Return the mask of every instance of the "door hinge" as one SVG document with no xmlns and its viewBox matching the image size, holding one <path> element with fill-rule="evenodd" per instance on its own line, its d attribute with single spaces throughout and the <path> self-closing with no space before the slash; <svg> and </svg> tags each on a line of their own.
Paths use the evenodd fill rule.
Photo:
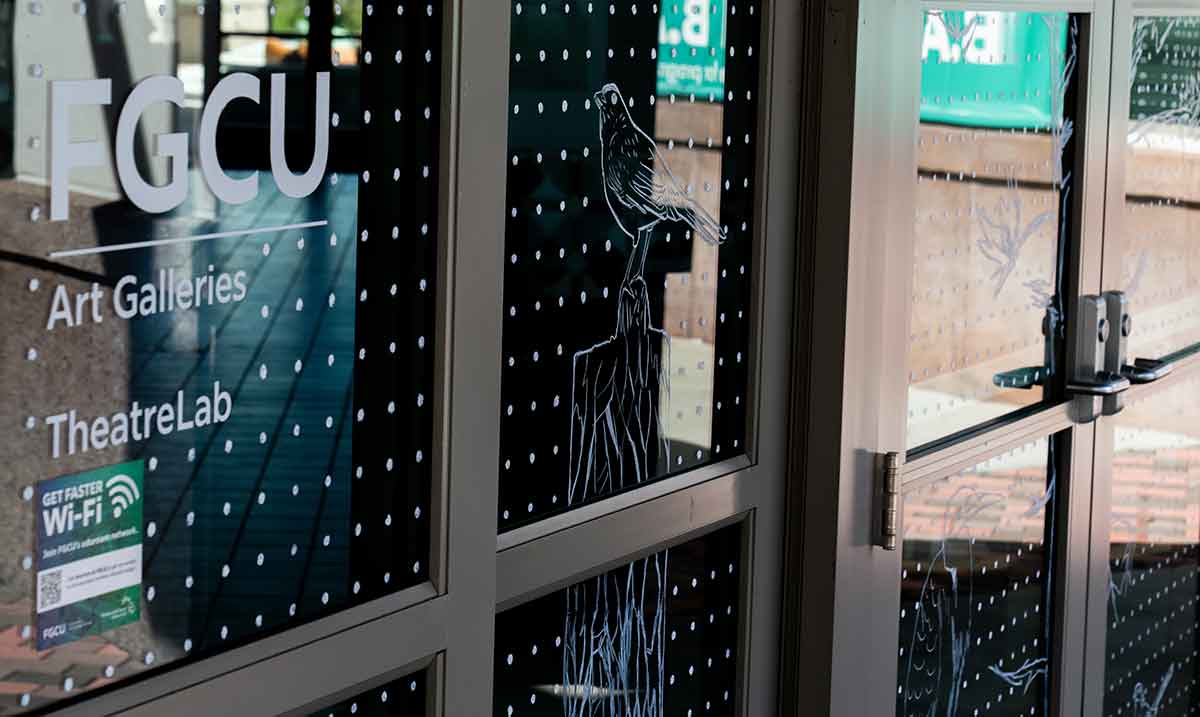
<svg viewBox="0 0 1200 717">
<path fill-rule="evenodd" d="M 902 471 L 906 455 L 902 452 L 889 452 L 878 456 L 878 463 L 876 495 L 875 537 L 874 544 L 886 550 L 893 551 L 897 549 L 900 521 Z"/>
</svg>

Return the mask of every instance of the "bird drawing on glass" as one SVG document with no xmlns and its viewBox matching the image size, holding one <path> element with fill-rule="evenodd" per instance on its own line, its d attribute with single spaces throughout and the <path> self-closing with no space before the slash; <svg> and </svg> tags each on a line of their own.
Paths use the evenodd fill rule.
<svg viewBox="0 0 1200 717">
<path fill-rule="evenodd" d="M 618 87 L 610 82 L 592 96 L 599 118 L 602 178 L 606 202 L 618 227 L 632 242 L 618 294 L 615 330 L 603 341 L 574 355 L 572 390 L 572 427 L 568 505 L 631 487 L 665 471 L 671 464 L 670 446 L 662 425 L 670 393 L 670 335 L 653 325 L 649 292 L 643 273 L 655 229 L 662 223 L 679 225 L 686 235 L 716 245 L 723 242 L 727 232 L 691 195 L 691 191 L 674 176 L 654 140 L 636 124 Z"/>
<path fill-rule="evenodd" d="M 964 534 L 970 520 L 1003 500 L 1003 496 L 966 487 L 957 489 L 950 498 L 943 519 L 942 534 L 915 603 L 902 607 L 915 613 L 911 632 L 906 643 L 900 698 L 902 717 L 954 717 L 958 712 L 967 660 L 973 641 L 973 619 L 975 556 L 973 543 Z"/>
</svg>

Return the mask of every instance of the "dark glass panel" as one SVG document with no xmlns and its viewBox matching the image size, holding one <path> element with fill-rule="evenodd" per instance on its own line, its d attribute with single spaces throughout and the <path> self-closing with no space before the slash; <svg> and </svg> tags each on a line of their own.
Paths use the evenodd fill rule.
<svg viewBox="0 0 1200 717">
<path fill-rule="evenodd" d="M 512 2 L 501 425 L 500 531 L 506 530 L 670 475 L 745 452 L 750 325 L 751 251 L 754 234 L 759 18 L 756 2 L 700 0 L 666 3 Z"/>
<path fill-rule="evenodd" d="M 257 179 L 257 187 L 238 197 L 201 158 L 201 120 L 224 76 L 218 4 L 95 1 L 21 4 L 13 50 L 19 70 L 13 88 L 12 170 L 0 183 L 0 314 L 2 332 L 0 475 L 0 715 L 50 707 L 159 668 L 210 655 L 428 580 L 434 375 L 442 4 L 401 16 L 392 5 L 365 15 L 360 61 L 343 66 L 303 53 L 285 62 L 243 68 L 260 101 L 233 99 L 216 122 L 214 157 L 230 180 Z M 286 105 L 275 117 L 286 159 L 272 170 L 270 105 L 272 78 L 282 78 Z M 169 83 L 150 102 L 135 125 L 130 93 L 152 75 Z M 68 143 L 96 142 L 66 174 L 51 167 Z M 313 86 L 329 71 L 329 114 L 321 114 Z M 287 175 L 303 176 L 315 157 L 325 166 L 285 189 Z M 110 80 L 111 84 L 68 86 L 52 101 L 63 80 Z M 316 150 L 317 122 L 329 128 L 327 152 Z M 88 89 L 107 90 L 112 104 L 84 97 Z M 187 180 L 180 195 L 166 198 L 163 187 Z M 51 197 L 56 176 L 68 195 Z M 51 116 L 68 118 L 57 134 Z"/>
<path fill-rule="evenodd" d="M 1054 456 L 1051 439 L 1041 439 L 954 475 L 919 487 L 904 495 L 899 666 L 896 713 L 901 717 L 937 715 L 1049 715 L 1047 684 L 1050 586 L 1055 486 Z"/>
<path fill-rule="evenodd" d="M 496 623 L 494 716 L 503 717 L 610 715 L 661 715 L 674 716 L 737 713 L 739 598 L 742 582 L 742 528 L 735 525 L 636 561 L 500 614 Z"/>
<path fill-rule="evenodd" d="M 1109 581 L 1104 714 L 1108 717 L 1132 716 L 1177 717 L 1195 714 L 1200 707 L 1200 690 L 1197 685 L 1200 609 L 1200 382 L 1194 380 L 1131 405 L 1113 419 L 1114 451 L 1112 476 Z"/>
<path fill-rule="evenodd" d="M 331 706 L 310 713 L 308 717 L 422 717 L 428 713 L 427 705 L 428 701 L 426 673 L 422 671 L 396 680 L 356 695 Z"/>
</svg>

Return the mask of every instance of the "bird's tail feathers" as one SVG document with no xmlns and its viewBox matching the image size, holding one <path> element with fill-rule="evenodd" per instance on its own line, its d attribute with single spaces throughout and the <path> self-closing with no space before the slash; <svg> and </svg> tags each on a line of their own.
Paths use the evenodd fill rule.
<svg viewBox="0 0 1200 717">
<path fill-rule="evenodd" d="M 692 229 L 693 235 L 712 245 L 720 245 L 726 240 L 727 236 L 726 230 L 702 207 L 692 201 L 685 206 L 677 206 L 672 208 L 677 215 L 676 220 L 685 223 Z"/>
</svg>

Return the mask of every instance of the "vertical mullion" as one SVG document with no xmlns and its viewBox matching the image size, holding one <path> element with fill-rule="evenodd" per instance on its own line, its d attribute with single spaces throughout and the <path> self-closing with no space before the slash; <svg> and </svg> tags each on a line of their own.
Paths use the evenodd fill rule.
<svg viewBox="0 0 1200 717">
<path fill-rule="evenodd" d="M 871 546 L 875 453 L 904 449 L 913 225 L 915 151 L 919 97 L 920 3 L 913 0 L 870 1 L 828 0 L 825 8 L 819 104 L 821 143 L 814 166 L 822 181 L 812 226 L 814 290 L 812 294 L 811 377 L 807 384 L 808 450 L 801 463 L 805 480 L 798 552 L 789 561 L 801 561 L 803 573 L 799 604 L 800 654 L 787 664 L 786 714 L 883 715 L 895 714 L 898 634 L 900 554 Z"/>
<path fill-rule="evenodd" d="M 1096 424 L 1076 426 L 1057 438 L 1062 457 L 1055 469 L 1059 477 L 1056 487 L 1056 535 L 1054 546 L 1056 564 L 1051 567 L 1054 583 L 1052 594 L 1052 635 L 1049 686 L 1051 698 L 1051 713 L 1058 716 L 1096 714 L 1083 710 L 1084 699 L 1081 675 L 1085 675 L 1085 649 L 1088 625 L 1090 530 L 1093 504 L 1092 485 L 1092 461 Z"/>
<path fill-rule="evenodd" d="M 450 350 L 451 375 L 449 429 L 449 551 L 446 586 L 449 601 L 443 702 L 446 715 L 483 715 L 491 712 L 496 574 L 496 518 L 497 514 L 500 396 L 502 280 L 507 119 L 509 32 L 509 4 L 492 0 L 459 0 L 455 5 L 453 40 L 447 44 L 456 58 L 450 80 L 456 104 L 451 148 L 450 247 L 453 268 Z"/>
<path fill-rule="evenodd" d="M 1068 323 L 1067 375 L 1076 361 L 1075 351 L 1091 348 L 1092 337 L 1086 336 L 1072 320 L 1079 296 L 1101 292 L 1101 273 L 1107 246 L 1105 242 L 1107 147 L 1109 139 L 1109 103 L 1112 39 L 1112 3 L 1104 3 L 1084 19 L 1080 38 L 1077 112 L 1078 150 L 1074 164 L 1076 195 L 1069 206 L 1075 217 L 1063 267 L 1067 277 L 1063 283 Z M 1051 568 L 1055 583 L 1052 595 L 1053 634 L 1049 680 L 1053 715 L 1094 714 L 1084 710 L 1084 683 L 1079 677 L 1088 665 L 1085 652 L 1089 640 L 1090 534 L 1094 502 L 1093 463 L 1095 425 L 1081 424 L 1058 439 L 1063 448 L 1059 471 L 1057 514 L 1056 564 Z"/>
<path fill-rule="evenodd" d="M 1102 714 L 1104 705 L 1109 575 L 1113 441 L 1113 423 L 1102 417 L 1095 426 L 1091 467 L 1092 497 L 1090 515 L 1086 624 L 1081 693 L 1081 715 Z M 1107 175 L 1104 198 L 1103 259 L 1100 286 L 1102 290 L 1120 288 L 1122 259 L 1124 253 L 1122 223 L 1124 217 L 1125 153 L 1130 93 L 1129 78 L 1133 15 L 1132 3 L 1114 1 L 1110 28 L 1111 38 L 1109 45 L 1110 79 L 1105 113 L 1108 118 L 1108 138 L 1106 143 Z"/>
</svg>

